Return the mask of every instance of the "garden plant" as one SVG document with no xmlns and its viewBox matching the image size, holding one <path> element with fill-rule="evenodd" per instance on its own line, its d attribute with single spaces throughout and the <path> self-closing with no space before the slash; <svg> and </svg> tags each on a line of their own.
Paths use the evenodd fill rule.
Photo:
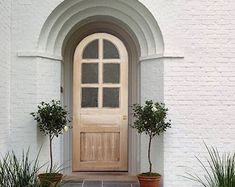
<svg viewBox="0 0 235 187">
<path fill-rule="evenodd" d="M 143 133 L 147 135 L 149 139 L 148 148 L 148 153 L 149 171 L 145 173 L 140 174 L 139 176 L 160 176 L 160 174 L 152 172 L 151 150 L 152 140 L 157 136 L 161 135 L 167 128 L 171 127 L 171 120 L 167 121 L 167 114 L 168 110 L 165 106 L 165 104 L 156 102 L 155 104 L 152 100 L 146 100 L 144 107 L 139 104 L 134 104 L 133 107 L 133 115 L 135 119 L 134 123 L 131 126 L 136 129 L 137 129 L 138 133 L 142 134 Z M 149 184 L 145 185 L 148 186 L 152 186 Z"/>
<path fill-rule="evenodd" d="M 37 155 L 34 161 L 30 161 L 29 156 L 29 148 L 27 152 L 23 152 L 21 158 L 17 157 L 14 151 L 8 153 L 0 159 L 0 187 L 38 187 L 40 186 L 39 182 L 37 178 L 37 174 L 40 169 L 42 166 L 39 165 L 39 159 L 38 161 L 39 153 Z"/>
<path fill-rule="evenodd" d="M 53 156 L 52 143 L 54 138 L 57 137 L 69 128 L 68 124 L 70 121 L 68 117 L 68 111 L 63 108 L 60 101 L 57 101 L 53 100 L 49 103 L 45 102 L 41 102 L 41 103 L 38 107 L 38 111 L 36 112 L 31 113 L 31 114 L 37 122 L 39 128 L 41 132 L 49 138 L 49 145 L 50 163 L 49 170 L 45 173 L 48 175 L 44 175 L 40 178 L 46 178 L 46 180 L 55 180 L 53 179 L 49 179 L 57 176 L 53 174 L 58 174 L 59 172 L 54 170 L 55 166 L 53 162 Z M 60 179 L 62 177 L 61 173 L 60 175 Z"/>
<path fill-rule="evenodd" d="M 226 153 L 220 154 L 218 150 L 218 149 L 212 147 L 210 148 L 206 145 L 205 144 L 208 153 L 209 155 L 209 159 L 206 159 L 206 164 L 202 161 L 197 157 L 196 157 L 200 165 L 204 171 L 204 174 L 189 173 L 185 176 L 184 177 L 197 182 L 198 183 L 199 183 L 204 187 L 235 187 L 235 153 Z"/>
</svg>

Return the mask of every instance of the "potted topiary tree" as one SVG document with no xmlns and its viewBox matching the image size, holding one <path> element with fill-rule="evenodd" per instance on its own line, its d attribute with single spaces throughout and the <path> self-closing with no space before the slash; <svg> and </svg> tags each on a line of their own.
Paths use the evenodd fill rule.
<svg viewBox="0 0 235 187">
<path fill-rule="evenodd" d="M 133 107 L 133 115 L 135 119 L 134 123 L 133 123 L 132 127 L 138 130 L 138 133 L 142 134 L 143 133 L 147 135 L 149 137 L 148 152 L 149 171 L 145 173 L 142 173 L 137 176 L 139 180 L 140 184 L 141 187 L 159 187 L 161 176 L 159 173 L 156 173 L 152 172 L 151 151 L 151 146 L 153 138 L 163 133 L 167 128 L 171 127 L 171 125 L 170 120 L 166 122 L 167 112 L 168 110 L 163 103 L 157 103 L 159 102 L 153 103 L 153 101 L 151 100 L 147 100 L 144 106 L 142 106 L 138 104 L 134 104 Z"/>
<path fill-rule="evenodd" d="M 60 101 L 58 101 L 52 100 L 50 103 L 42 102 L 41 103 L 38 107 L 38 111 L 30 113 L 34 118 L 37 122 L 37 124 L 41 132 L 49 138 L 49 148 L 50 162 L 49 169 L 50 170 L 45 173 L 39 174 L 38 176 L 43 186 L 50 186 L 45 183 L 50 184 L 55 183 L 55 187 L 61 180 L 63 175 L 56 170 L 55 172 L 54 167 L 53 160 L 52 143 L 53 139 L 63 133 L 63 132 L 68 130 L 69 126 L 66 125 L 70 122 L 68 118 L 68 113 L 61 105 Z"/>
</svg>

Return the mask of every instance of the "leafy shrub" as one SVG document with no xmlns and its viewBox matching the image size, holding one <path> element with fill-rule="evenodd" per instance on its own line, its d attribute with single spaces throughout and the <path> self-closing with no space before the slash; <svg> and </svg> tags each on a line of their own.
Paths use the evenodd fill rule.
<svg viewBox="0 0 235 187">
<path fill-rule="evenodd" d="M 132 127 L 138 130 L 138 133 L 144 133 L 149 136 L 148 154 L 149 168 L 149 172 L 145 173 L 143 173 L 144 176 L 148 175 L 149 176 L 158 175 L 160 174 L 152 173 L 152 164 L 150 154 L 151 150 L 151 146 L 152 140 L 155 136 L 159 135 L 164 132 L 167 128 L 171 127 L 171 123 L 166 121 L 167 115 L 168 110 L 163 103 L 157 103 L 159 102 L 153 103 L 153 101 L 151 100 L 147 100 L 144 106 L 142 106 L 138 104 L 134 104 L 133 107 L 133 114 L 135 119 L 134 123 Z"/>
<path fill-rule="evenodd" d="M 49 137 L 50 165 L 50 172 L 53 172 L 53 162 L 52 145 L 52 141 L 54 137 L 58 137 L 59 135 L 63 133 L 63 130 L 68 128 L 67 123 L 69 123 L 70 122 L 68 118 L 68 112 L 64 109 L 59 101 L 52 100 L 50 103 L 42 102 L 41 103 L 38 107 L 38 111 L 30 113 L 34 118 L 35 121 L 37 121 L 38 126 L 41 132 Z"/>
</svg>

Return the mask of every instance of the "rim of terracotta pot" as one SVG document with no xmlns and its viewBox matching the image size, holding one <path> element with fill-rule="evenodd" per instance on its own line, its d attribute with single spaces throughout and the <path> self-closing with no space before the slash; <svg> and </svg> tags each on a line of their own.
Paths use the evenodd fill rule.
<svg viewBox="0 0 235 187">
<path fill-rule="evenodd" d="M 64 174 L 58 173 L 40 173 L 42 174 L 38 174 L 38 178 L 41 180 L 49 180 L 55 182 L 60 181 L 62 179 L 63 175 Z M 52 174 L 51 175 L 51 176 L 48 175 Z"/>
<path fill-rule="evenodd" d="M 145 176 L 137 175 L 138 179 L 141 180 L 153 180 L 160 181 L 161 177 L 161 175 L 159 176 Z"/>
<path fill-rule="evenodd" d="M 58 173 L 41 173 L 37 175 L 40 176 L 49 176 L 47 175 L 56 176 L 62 176 L 64 174 Z"/>
</svg>

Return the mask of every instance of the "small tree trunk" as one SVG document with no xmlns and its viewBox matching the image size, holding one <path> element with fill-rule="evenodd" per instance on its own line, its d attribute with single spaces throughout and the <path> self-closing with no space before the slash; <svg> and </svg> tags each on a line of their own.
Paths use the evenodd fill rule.
<svg viewBox="0 0 235 187">
<path fill-rule="evenodd" d="M 148 151 L 148 156 L 149 166 L 149 170 L 150 176 L 152 172 L 152 168 L 151 155 L 151 145 L 152 141 L 152 137 L 150 134 L 149 138 L 149 142 Z"/>
<path fill-rule="evenodd" d="M 49 137 L 50 141 L 49 139 L 50 153 L 50 174 L 52 171 L 53 163 L 52 150 L 52 138 L 50 135 Z"/>
</svg>

